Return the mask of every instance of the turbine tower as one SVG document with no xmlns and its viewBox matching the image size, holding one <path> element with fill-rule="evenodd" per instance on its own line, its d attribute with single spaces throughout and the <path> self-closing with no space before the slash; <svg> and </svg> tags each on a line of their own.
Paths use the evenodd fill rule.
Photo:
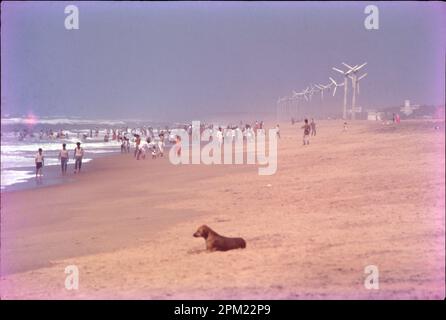
<svg viewBox="0 0 446 320">
<path fill-rule="evenodd" d="M 357 65 L 353 67 L 352 67 L 347 64 L 343 62 L 342 64 L 348 68 L 351 75 L 349 75 L 352 81 L 353 92 L 352 99 L 352 120 L 355 120 L 356 108 L 356 89 L 359 81 L 356 73 L 368 63 L 366 62 L 359 66 Z M 361 79 L 365 77 L 366 73 L 365 75 L 361 76 Z"/>
<path fill-rule="evenodd" d="M 350 70 L 349 70 L 345 72 L 337 68 L 333 67 L 332 68 L 332 69 L 344 75 L 344 82 L 343 84 L 344 88 L 344 92 L 343 111 L 343 119 L 346 120 L 347 118 L 347 102 L 348 84 L 348 77 L 352 71 Z"/>
<path fill-rule="evenodd" d="M 315 85 L 318 90 L 321 94 L 321 100 L 324 100 L 324 90 L 330 90 L 330 89 L 332 85 L 330 82 L 329 84 L 325 85 L 321 84 Z"/>
</svg>

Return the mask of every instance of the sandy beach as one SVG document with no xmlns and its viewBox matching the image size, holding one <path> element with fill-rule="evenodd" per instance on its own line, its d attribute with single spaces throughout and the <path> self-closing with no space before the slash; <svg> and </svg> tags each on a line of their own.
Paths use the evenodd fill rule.
<svg viewBox="0 0 446 320">
<path fill-rule="evenodd" d="M 86 165 L 83 174 L 71 178 L 72 182 L 35 189 L 1 193 L 1 299 L 8 299 L 141 299 L 325 299 L 329 298 L 364 299 L 445 299 L 445 192 L 444 123 L 435 131 L 433 121 L 406 121 L 398 125 L 383 125 L 379 122 L 358 121 L 350 123 L 347 132 L 342 132 L 342 121 L 318 121 L 318 132 L 307 147 L 302 146 L 300 125 L 281 124 L 281 138 L 278 144 L 278 171 L 272 176 L 258 176 L 257 165 L 171 165 L 167 159 L 137 161 L 130 155 L 105 156 Z M 205 252 L 204 239 L 191 237 L 201 224 L 206 224 L 224 236 L 243 237 L 247 243 L 247 249 L 211 253 Z M 364 287 L 364 267 L 375 264 L 379 269 L 379 290 L 369 290 Z M 79 290 L 65 290 L 65 268 L 68 264 L 79 267 Z"/>
</svg>

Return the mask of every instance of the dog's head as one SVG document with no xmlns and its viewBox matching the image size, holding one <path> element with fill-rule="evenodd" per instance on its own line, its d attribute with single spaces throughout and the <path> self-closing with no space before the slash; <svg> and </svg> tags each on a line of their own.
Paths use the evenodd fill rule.
<svg viewBox="0 0 446 320">
<path fill-rule="evenodd" d="M 211 229 L 206 225 L 203 225 L 198 228 L 198 230 L 192 235 L 195 237 L 202 237 L 206 239 L 207 239 L 208 236 Z"/>
</svg>

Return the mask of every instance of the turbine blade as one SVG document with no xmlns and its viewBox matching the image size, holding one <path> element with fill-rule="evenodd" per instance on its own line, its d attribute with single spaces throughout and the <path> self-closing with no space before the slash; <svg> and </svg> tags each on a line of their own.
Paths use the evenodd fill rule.
<svg viewBox="0 0 446 320">
<path fill-rule="evenodd" d="M 343 65 L 350 69 L 354 69 L 355 68 L 343 62 L 342 63 Z"/>
<path fill-rule="evenodd" d="M 335 85 L 336 85 L 336 83 L 334 79 L 330 77 L 329 76 L 330 81 Z"/>
<path fill-rule="evenodd" d="M 358 81 L 366 77 L 367 75 L 367 73 L 366 73 L 362 75 L 357 79 Z"/>
<path fill-rule="evenodd" d="M 336 92 L 337 86 L 335 86 L 334 89 L 333 93 L 333 97 L 334 97 Z"/>
<path fill-rule="evenodd" d="M 333 70 L 342 73 L 340 74 L 345 74 L 345 72 L 341 70 L 334 67 L 332 67 Z"/>
<path fill-rule="evenodd" d="M 356 71 L 360 70 L 362 68 L 366 65 L 367 65 L 367 62 L 364 63 L 358 67 L 356 67 Z"/>
</svg>

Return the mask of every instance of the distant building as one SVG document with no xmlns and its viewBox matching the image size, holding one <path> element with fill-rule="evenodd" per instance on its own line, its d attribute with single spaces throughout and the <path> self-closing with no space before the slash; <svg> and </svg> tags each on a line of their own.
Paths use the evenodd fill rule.
<svg viewBox="0 0 446 320">
<path fill-rule="evenodd" d="M 406 100 L 404 101 L 404 105 L 405 106 L 401 107 L 400 111 L 407 116 L 411 115 L 413 112 L 419 108 L 419 105 L 412 105 L 410 104 L 410 100 Z"/>
<path fill-rule="evenodd" d="M 369 109 L 371 110 L 367 110 L 367 120 L 374 121 L 378 121 L 383 120 L 383 112 L 377 111 L 373 109 Z"/>
</svg>

